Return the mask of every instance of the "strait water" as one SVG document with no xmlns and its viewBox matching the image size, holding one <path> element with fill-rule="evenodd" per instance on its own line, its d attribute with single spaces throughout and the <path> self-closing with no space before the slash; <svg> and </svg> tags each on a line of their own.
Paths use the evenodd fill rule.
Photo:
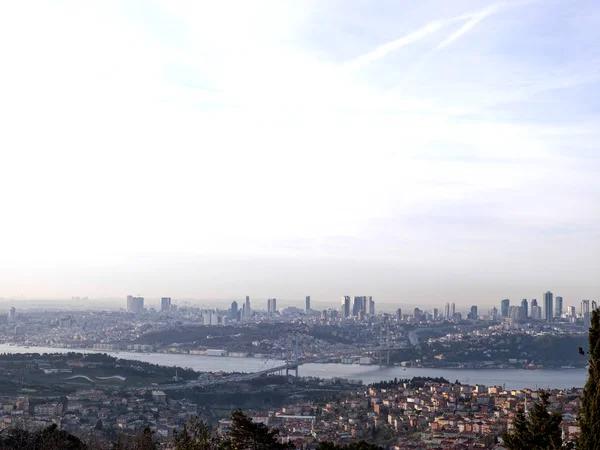
<svg viewBox="0 0 600 450">
<path fill-rule="evenodd" d="M 395 378 L 430 377 L 443 377 L 453 382 L 457 379 L 460 383 L 491 385 L 503 385 L 509 389 L 532 388 L 552 388 L 559 389 L 584 386 L 587 378 L 587 370 L 581 369 L 541 370 L 501 369 L 451 369 L 405 368 L 398 366 L 381 367 L 373 365 L 309 363 L 299 366 L 299 375 L 326 378 L 341 377 L 356 380 L 361 380 L 366 384 L 383 380 L 390 380 Z M 249 358 L 221 357 L 181 354 L 143 353 L 121 351 L 117 354 L 113 352 L 44 347 L 24 347 L 0 345 L 0 353 L 62 353 L 71 352 L 106 353 L 125 359 L 137 360 L 161 365 L 187 367 L 198 371 L 255 372 L 282 365 L 284 361 Z"/>
</svg>

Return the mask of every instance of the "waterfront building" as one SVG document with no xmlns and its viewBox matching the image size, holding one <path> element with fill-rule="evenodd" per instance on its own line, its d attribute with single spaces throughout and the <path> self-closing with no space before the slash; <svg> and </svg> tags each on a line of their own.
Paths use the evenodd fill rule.
<svg viewBox="0 0 600 450">
<path fill-rule="evenodd" d="M 548 322 L 552 322 L 553 320 L 553 316 L 554 312 L 553 307 L 553 296 L 552 292 L 548 291 L 544 294 L 544 304 L 543 319 Z"/>
<path fill-rule="evenodd" d="M 555 312 L 554 316 L 559 318 L 562 317 L 563 311 L 563 297 L 561 296 L 557 296 L 555 300 L 556 300 L 555 308 Z"/>
<path fill-rule="evenodd" d="M 590 301 L 588 300 L 582 300 L 581 305 L 581 314 L 583 321 L 583 326 L 587 328 L 589 328 L 591 320 L 590 311 Z"/>
</svg>

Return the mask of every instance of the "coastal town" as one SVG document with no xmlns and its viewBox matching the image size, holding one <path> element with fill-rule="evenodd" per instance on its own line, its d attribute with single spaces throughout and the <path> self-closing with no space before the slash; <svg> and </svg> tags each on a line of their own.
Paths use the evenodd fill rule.
<svg viewBox="0 0 600 450">
<path fill-rule="evenodd" d="M 345 379 L 297 379 L 293 377 L 265 376 L 256 380 L 259 384 L 239 384 L 234 388 L 237 392 L 250 391 L 251 420 L 279 429 L 281 442 L 291 443 L 297 448 L 313 448 L 320 440 L 343 444 L 366 440 L 390 449 L 502 449 L 502 432 L 510 431 L 518 408 L 526 411 L 539 401 L 539 393 L 531 389 L 506 389 L 502 386 L 470 385 L 432 379 L 391 380 L 368 385 Z M 166 448 L 187 421 L 197 416 L 211 425 L 217 434 L 225 435 L 231 422 L 227 416 L 228 388 L 214 390 L 211 403 L 202 399 L 202 392 L 164 392 L 159 386 L 123 389 L 124 379 L 97 376 L 82 380 L 73 380 L 69 369 L 56 369 L 58 356 L 38 356 L 26 359 L 29 371 L 40 371 L 40 377 L 59 376 L 63 381 L 59 392 L 48 393 L 26 381 L 13 395 L 0 395 L 2 415 L 0 429 L 22 426 L 37 428 L 55 424 L 85 440 L 107 440 L 121 434 L 136 434 L 149 427 L 157 441 Z M 550 411 L 559 411 L 562 415 L 561 427 L 564 441 L 568 442 L 577 438 L 579 430 L 576 420 L 581 389 L 550 390 Z M 265 408 L 259 408 L 262 394 L 283 390 L 294 392 L 299 400 Z M 103 365 L 96 360 L 91 362 L 83 355 L 70 355 L 64 362 L 65 367 L 86 368 L 89 374 Z M 223 373 L 199 374 L 203 377 L 227 377 Z M 133 371 L 150 371 L 148 367 L 132 366 Z M 5 360 L 1 366 L 10 367 Z"/>
</svg>

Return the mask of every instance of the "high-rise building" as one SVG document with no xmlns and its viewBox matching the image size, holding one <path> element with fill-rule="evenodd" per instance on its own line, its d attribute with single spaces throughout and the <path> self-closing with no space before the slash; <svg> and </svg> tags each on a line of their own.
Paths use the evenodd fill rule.
<svg viewBox="0 0 600 450">
<path fill-rule="evenodd" d="M 531 302 L 531 307 L 536 306 L 538 306 L 537 299 L 532 299 Z"/>
<path fill-rule="evenodd" d="M 450 304 L 447 302 L 445 305 L 444 316 L 445 318 L 449 318 L 450 316 Z"/>
<path fill-rule="evenodd" d="M 203 311 L 202 315 L 203 319 L 203 324 L 206 326 L 214 326 L 218 325 L 218 320 L 219 318 L 216 312 L 211 310 L 207 310 L 209 311 Z"/>
<path fill-rule="evenodd" d="M 350 305 L 351 301 L 350 296 L 343 296 L 341 300 L 342 318 L 346 318 L 350 317 L 351 313 L 351 309 Z"/>
<path fill-rule="evenodd" d="M 581 315 L 584 316 L 585 314 L 590 312 L 590 301 L 588 300 L 582 300 L 581 303 Z"/>
<path fill-rule="evenodd" d="M 422 311 L 418 308 L 414 308 L 413 315 L 413 320 L 416 322 L 420 322 L 422 319 Z"/>
<path fill-rule="evenodd" d="M 541 307 L 537 305 L 533 305 L 531 308 L 531 318 L 534 320 L 541 320 L 542 318 L 542 309 Z"/>
<path fill-rule="evenodd" d="M 369 313 L 370 316 L 375 316 L 375 303 L 371 295 L 368 297 Z"/>
<path fill-rule="evenodd" d="M 356 296 L 354 296 L 353 300 L 353 304 L 352 315 L 358 317 L 362 309 L 362 297 Z"/>
<path fill-rule="evenodd" d="M 478 320 L 478 308 L 476 305 L 472 305 L 471 308 L 469 318 L 472 320 Z"/>
<path fill-rule="evenodd" d="M 590 308 L 590 301 L 588 300 L 582 300 L 581 305 L 581 314 L 583 321 L 583 326 L 589 329 L 591 321 Z"/>
<path fill-rule="evenodd" d="M 170 311 L 171 305 L 171 298 L 169 297 L 162 297 L 161 300 L 161 311 L 166 312 Z"/>
<path fill-rule="evenodd" d="M 553 308 L 553 296 L 552 292 L 548 291 L 544 294 L 544 304 L 543 319 L 548 322 L 552 322 L 553 320 L 554 309 Z"/>
<path fill-rule="evenodd" d="M 456 309 L 454 301 L 451 305 L 451 308 L 450 313 L 452 318 L 454 318 L 456 315 Z"/>
<path fill-rule="evenodd" d="M 311 299 L 310 296 L 306 296 L 305 301 L 305 312 L 307 313 L 309 312 L 311 308 L 310 303 Z"/>
<path fill-rule="evenodd" d="M 569 317 L 570 318 L 575 319 L 577 316 L 576 311 L 576 307 L 574 306 L 568 306 L 567 313 Z"/>
<path fill-rule="evenodd" d="M 555 301 L 556 299 L 555 307 L 555 311 L 554 316 L 559 318 L 562 317 L 563 311 L 563 297 L 561 296 L 556 296 Z"/>
<path fill-rule="evenodd" d="M 523 313 L 525 318 L 527 318 L 529 316 L 528 303 L 527 299 L 522 299 L 521 304 L 522 309 L 523 307 Z"/>
<path fill-rule="evenodd" d="M 438 315 L 439 313 L 438 308 L 433 308 L 433 319 L 434 321 L 438 319 Z"/>
<path fill-rule="evenodd" d="M 142 297 L 134 297 L 128 294 L 127 299 L 127 310 L 128 312 L 139 313 L 143 312 L 144 308 L 144 298 Z"/>
<path fill-rule="evenodd" d="M 237 321 L 238 319 L 238 303 L 235 301 L 234 300 L 231 304 L 231 311 L 230 316 L 232 321 Z"/>
<path fill-rule="evenodd" d="M 11 307 L 9 311 L 8 317 L 8 321 L 14 322 L 16 319 L 16 311 L 15 307 Z"/>
<path fill-rule="evenodd" d="M 490 311 L 490 319 L 494 321 L 497 320 L 498 316 L 498 311 L 496 307 L 492 307 Z"/>
<path fill-rule="evenodd" d="M 505 299 L 501 301 L 501 316 L 504 318 L 509 317 L 509 313 L 510 301 L 509 299 Z"/>
<path fill-rule="evenodd" d="M 520 318 L 520 310 L 521 310 L 520 306 L 511 305 L 513 306 L 509 306 L 508 318 L 512 319 L 513 320 L 519 320 Z"/>
<path fill-rule="evenodd" d="M 271 301 L 271 313 L 273 314 L 277 312 L 277 302 L 276 298 L 272 298 Z"/>
<path fill-rule="evenodd" d="M 597 309 L 597 302 L 593 300 L 591 303 L 591 310 L 593 311 Z"/>
<path fill-rule="evenodd" d="M 243 311 L 243 315 L 244 319 L 250 319 L 252 316 L 252 311 L 250 301 L 250 297 L 248 296 L 246 296 Z"/>
<path fill-rule="evenodd" d="M 271 315 L 272 311 L 272 300 L 270 297 L 267 301 L 267 315 Z"/>
<path fill-rule="evenodd" d="M 399 307 L 396 311 L 396 319 L 397 321 L 401 321 L 402 319 L 402 311 Z"/>
</svg>

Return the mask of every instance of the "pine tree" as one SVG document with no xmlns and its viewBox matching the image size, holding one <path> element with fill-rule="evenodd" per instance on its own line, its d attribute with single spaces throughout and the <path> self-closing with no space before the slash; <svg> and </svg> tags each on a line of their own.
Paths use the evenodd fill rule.
<svg viewBox="0 0 600 450">
<path fill-rule="evenodd" d="M 232 423 L 227 436 L 222 442 L 220 446 L 221 450 L 286 450 L 294 447 L 293 446 L 279 443 L 278 438 L 279 430 L 272 429 L 261 423 L 254 423 L 251 418 L 247 416 L 241 411 L 237 410 L 231 414 Z"/>
<path fill-rule="evenodd" d="M 560 424 L 562 420 L 562 414 L 559 412 L 549 413 L 547 409 L 549 402 L 549 394 L 544 391 L 539 391 L 540 401 L 534 404 L 528 416 L 525 415 L 523 411 L 519 409 L 513 423 L 514 427 L 513 432 L 503 434 L 503 439 L 508 450 L 520 450 L 524 449 L 533 450 L 553 450 L 562 448 L 562 441 Z"/>
<path fill-rule="evenodd" d="M 588 379 L 583 391 L 579 420 L 580 430 L 580 436 L 578 442 L 578 449 L 583 450 L 596 450 L 600 448 L 600 338 L 600 310 L 597 309 L 591 312 L 591 324 L 588 337 L 589 347 L 589 368 Z M 583 350 L 580 347 L 579 351 L 583 354 Z"/>
<path fill-rule="evenodd" d="M 177 433 L 174 438 L 175 450 L 211 450 L 217 448 L 218 442 L 211 437 L 211 430 L 207 424 L 199 419 L 198 416 L 194 416 L 186 425 L 185 423 L 181 433 Z"/>
</svg>

